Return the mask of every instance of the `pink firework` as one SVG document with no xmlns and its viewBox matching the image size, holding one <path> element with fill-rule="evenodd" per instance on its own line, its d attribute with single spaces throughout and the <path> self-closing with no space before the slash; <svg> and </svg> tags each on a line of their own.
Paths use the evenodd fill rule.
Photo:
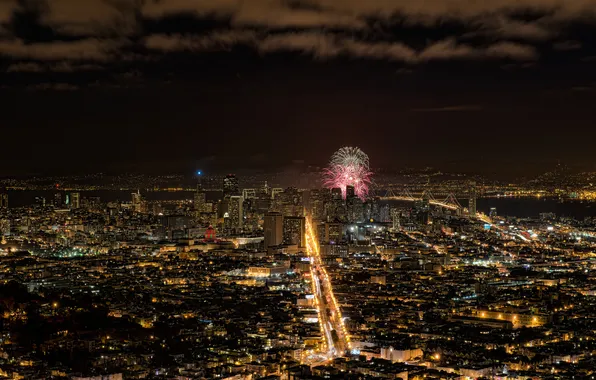
<svg viewBox="0 0 596 380">
<path fill-rule="evenodd" d="M 346 190 L 348 186 L 353 186 L 355 195 L 364 201 L 368 195 L 371 178 L 372 173 L 369 168 L 369 160 L 367 155 L 361 149 L 354 147 L 344 147 L 334 153 L 330 161 L 329 165 L 324 171 L 323 184 L 329 188 L 340 188 L 344 199 L 346 198 Z"/>
</svg>

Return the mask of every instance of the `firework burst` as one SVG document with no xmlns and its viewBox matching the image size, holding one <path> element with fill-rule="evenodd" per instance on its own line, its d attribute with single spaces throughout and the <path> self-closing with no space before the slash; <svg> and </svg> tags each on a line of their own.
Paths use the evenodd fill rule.
<svg viewBox="0 0 596 380">
<path fill-rule="evenodd" d="M 346 199 L 346 190 L 348 186 L 354 186 L 354 194 L 364 201 L 368 195 L 371 178 L 372 173 L 369 168 L 369 158 L 363 151 L 356 147 L 344 147 L 335 152 L 331 158 L 329 165 L 324 171 L 323 184 L 329 188 L 340 188 L 342 192 L 342 196 Z"/>
</svg>

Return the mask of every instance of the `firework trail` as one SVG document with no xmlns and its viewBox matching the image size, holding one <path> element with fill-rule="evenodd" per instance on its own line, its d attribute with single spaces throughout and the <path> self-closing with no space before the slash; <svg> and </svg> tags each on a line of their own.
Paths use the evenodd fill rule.
<svg viewBox="0 0 596 380">
<path fill-rule="evenodd" d="M 333 188 L 340 188 L 344 199 L 346 198 L 346 190 L 348 186 L 353 186 L 356 194 L 361 200 L 365 200 L 368 195 L 372 172 L 369 167 L 369 158 L 363 151 L 356 147 L 344 147 L 335 152 L 331 158 L 329 165 L 324 171 L 323 178 L 324 187 Z"/>
</svg>

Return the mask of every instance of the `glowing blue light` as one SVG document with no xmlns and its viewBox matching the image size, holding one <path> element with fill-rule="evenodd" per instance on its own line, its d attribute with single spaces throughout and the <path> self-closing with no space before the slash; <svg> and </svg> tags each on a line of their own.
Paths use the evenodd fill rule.
<svg viewBox="0 0 596 380">
<path fill-rule="evenodd" d="M 200 176 L 201 174 L 202 176 L 202 171 L 199 170 L 199 172 L 198 170 L 196 174 Z"/>
</svg>

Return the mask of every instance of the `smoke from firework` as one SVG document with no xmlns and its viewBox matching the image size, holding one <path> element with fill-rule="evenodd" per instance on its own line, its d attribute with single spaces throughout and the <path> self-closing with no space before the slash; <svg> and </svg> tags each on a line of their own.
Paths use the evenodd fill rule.
<svg viewBox="0 0 596 380">
<path fill-rule="evenodd" d="M 323 179 L 324 186 L 331 188 L 340 188 L 344 199 L 346 198 L 346 190 L 348 186 L 353 186 L 355 195 L 364 201 L 368 195 L 371 178 L 372 173 L 369 168 L 369 158 L 363 151 L 356 147 L 344 147 L 335 152 L 331 159 L 328 167 L 324 170 Z"/>
</svg>

